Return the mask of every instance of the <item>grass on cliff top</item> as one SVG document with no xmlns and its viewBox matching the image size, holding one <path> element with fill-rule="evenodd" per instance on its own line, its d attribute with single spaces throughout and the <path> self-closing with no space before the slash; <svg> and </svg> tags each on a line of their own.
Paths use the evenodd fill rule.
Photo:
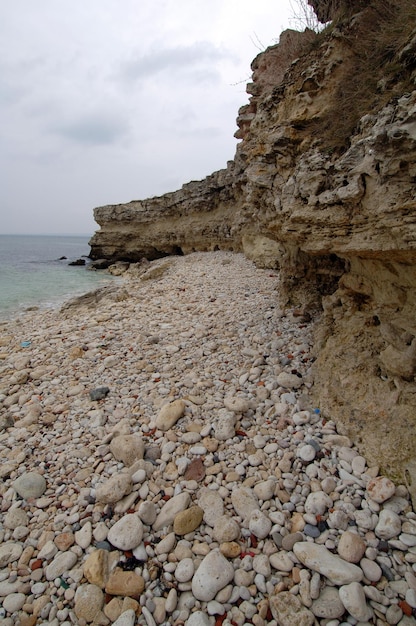
<svg viewBox="0 0 416 626">
<path fill-rule="evenodd" d="M 362 11 L 351 19 L 340 14 L 318 37 L 315 45 L 324 45 L 330 37 L 341 37 L 348 51 L 343 60 L 342 77 L 332 98 L 331 106 L 316 123 L 315 134 L 322 138 L 322 148 L 341 152 L 347 148 L 361 117 L 368 113 L 374 113 L 393 99 L 415 89 L 416 65 L 416 53 L 405 59 L 400 58 L 400 52 L 416 35 L 416 0 L 372 0 Z"/>
</svg>

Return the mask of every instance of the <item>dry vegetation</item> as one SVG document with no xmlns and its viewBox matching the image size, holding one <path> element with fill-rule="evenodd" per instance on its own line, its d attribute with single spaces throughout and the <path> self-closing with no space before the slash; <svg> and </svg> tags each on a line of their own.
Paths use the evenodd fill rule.
<svg viewBox="0 0 416 626">
<path fill-rule="evenodd" d="M 388 102 L 404 93 L 415 89 L 416 73 L 416 59 L 414 54 L 406 57 L 401 54 L 402 50 L 416 35 L 416 0 L 374 0 L 352 18 L 339 12 L 337 16 L 317 37 L 314 46 L 326 46 L 332 37 L 342 38 L 349 51 L 344 57 L 342 67 L 342 80 L 338 81 L 338 87 L 333 96 L 332 105 L 315 123 L 315 134 L 323 139 L 323 147 L 338 152 L 348 148 L 349 139 L 356 128 L 359 120 L 363 115 L 377 111 Z"/>
</svg>

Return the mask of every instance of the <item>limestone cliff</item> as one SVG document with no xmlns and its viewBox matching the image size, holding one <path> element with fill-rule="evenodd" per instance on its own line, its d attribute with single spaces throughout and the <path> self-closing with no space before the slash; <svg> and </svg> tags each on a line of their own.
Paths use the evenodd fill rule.
<svg viewBox="0 0 416 626">
<path fill-rule="evenodd" d="M 239 110 L 236 157 L 225 169 L 166 196 L 128 204 L 97 208 L 94 215 L 101 228 L 91 240 L 92 258 L 136 260 L 144 256 L 154 258 L 167 254 L 221 248 L 242 251 L 263 266 L 280 267 L 282 280 L 282 305 L 294 305 L 322 312 L 317 332 L 314 394 L 323 411 L 337 421 L 341 429 L 359 443 L 369 459 L 398 480 L 406 480 L 416 492 L 416 438 L 413 434 L 416 422 L 416 92 L 416 8 L 413 0 L 379 0 L 347 2 L 342 0 L 310 0 L 322 22 L 332 20 L 322 33 L 285 31 L 278 44 L 259 55 L 252 64 L 253 80 L 247 87 L 251 101 Z"/>
</svg>

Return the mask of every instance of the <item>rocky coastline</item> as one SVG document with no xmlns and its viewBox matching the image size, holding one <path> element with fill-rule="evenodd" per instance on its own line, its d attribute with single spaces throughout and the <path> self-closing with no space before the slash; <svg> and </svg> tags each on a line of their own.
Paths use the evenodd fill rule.
<svg viewBox="0 0 416 626">
<path fill-rule="evenodd" d="M 416 493 L 416 439 L 413 435 L 415 421 L 416 329 L 414 314 L 416 303 L 416 120 L 416 6 L 413 0 L 370 0 L 310 0 L 320 19 L 331 22 L 321 33 L 285 31 L 277 44 L 261 52 L 252 63 L 252 80 L 247 86 L 249 101 L 238 110 L 236 137 L 240 140 L 233 160 L 223 169 L 164 196 L 95 208 L 94 215 L 100 228 L 91 240 L 92 256 L 112 262 L 220 249 L 242 252 L 260 267 L 279 269 L 281 283 L 276 306 L 322 311 L 315 343 L 315 402 L 336 421 L 338 429 L 358 445 L 361 453 L 395 481 L 406 483 Z"/>
<path fill-rule="evenodd" d="M 416 623 L 416 517 L 408 487 L 383 475 L 378 465 L 364 457 L 347 436 L 338 432 L 329 412 L 323 413 L 314 396 L 314 334 L 318 320 L 311 308 L 279 308 L 280 272 L 257 267 L 240 253 L 217 251 L 170 257 L 128 267 L 123 282 L 66 304 L 60 311 L 30 312 L 0 324 L 0 462 L 0 626 L 80 624 L 224 626 L 287 626 L 410 625 Z"/>
</svg>

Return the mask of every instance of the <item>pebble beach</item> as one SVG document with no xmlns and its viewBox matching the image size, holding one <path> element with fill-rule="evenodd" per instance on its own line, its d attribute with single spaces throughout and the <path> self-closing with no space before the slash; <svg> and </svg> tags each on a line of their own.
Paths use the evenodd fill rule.
<svg viewBox="0 0 416 626">
<path fill-rule="evenodd" d="M 0 324 L 0 626 L 65 625 L 176 626 L 304 626 L 416 625 L 416 518 L 406 486 L 395 484 L 369 463 L 312 400 L 314 320 L 305 311 L 281 310 L 278 305 L 279 272 L 257 268 L 241 254 L 217 251 L 163 259 L 129 268 L 120 281 L 54 310 L 26 312 Z"/>
</svg>

